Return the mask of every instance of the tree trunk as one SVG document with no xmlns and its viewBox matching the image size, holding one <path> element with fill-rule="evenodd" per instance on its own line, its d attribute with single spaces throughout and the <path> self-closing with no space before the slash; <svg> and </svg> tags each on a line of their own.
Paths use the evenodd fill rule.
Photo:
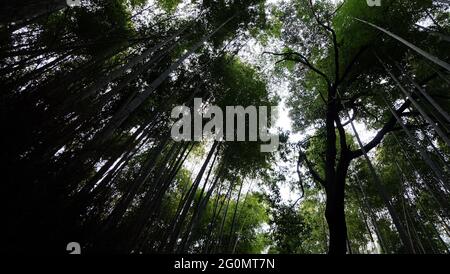
<svg viewBox="0 0 450 274">
<path fill-rule="evenodd" d="M 239 204 L 241 195 L 242 189 L 244 182 L 245 181 L 242 181 L 239 190 L 238 195 L 236 200 L 235 207 L 234 211 L 231 225 L 229 234 L 229 238 L 228 249 L 227 251 L 231 250 L 232 238 L 233 240 L 234 227 L 236 223 L 236 218 Z"/>
<path fill-rule="evenodd" d="M 325 187 L 327 198 L 326 203 L 325 216 L 328 224 L 330 240 L 329 241 L 329 254 L 346 254 L 347 248 L 347 231 L 345 219 L 345 209 L 344 205 L 345 189 L 345 178 L 350 160 L 345 159 L 341 159 L 338 167 L 336 170 L 337 147 L 336 143 L 337 139 L 335 125 L 335 121 L 338 116 L 337 105 L 337 97 L 336 99 L 337 90 L 335 86 L 331 86 L 328 90 L 328 96 L 326 118 L 326 144 L 325 167 Z M 341 155 L 344 148 L 341 148 Z"/>
<path fill-rule="evenodd" d="M 370 206 L 363 188 L 362 187 L 360 180 L 359 180 L 356 175 L 356 179 L 360 192 L 361 190 L 362 196 L 362 201 L 360 201 L 362 208 L 361 208 L 364 215 L 364 210 L 362 209 L 366 208 L 368 212 L 370 219 L 375 231 L 375 233 L 378 239 L 381 251 L 381 253 L 389 253 L 387 249 L 386 250 L 386 245 L 383 238 L 380 230 L 378 226 L 376 217 L 371 207 Z"/>
<path fill-rule="evenodd" d="M 67 7 L 66 0 L 48 0 L 44 1 L 28 0 L 9 0 L 2 4 L 2 8 L 0 14 L 0 24 L 5 24 L 11 22 L 20 22 L 24 20 L 29 20 L 44 14 L 56 11 Z"/>
<path fill-rule="evenodd" d="M 327 181 L 327 197 L 325 215 L 329 229 L 329 254 L 346 254 L 347 250 L 347 230 L 345 218 L 345 206 L 344 202 L 345 198 L 345 184 L 347 172 L 350 160 L 346 159 L 341 159 L 334 181 Z"/>
<path fill-rule="evenodd" d="M 200 48 L 218 31 L 222 28 L 230 21 L 235 18 L 236 15 L 227 20 L 212 32 L 209 34 L 203 37 L 201 41 L 192 46 L 189 50 L 174 63 L 162 73 L 145 90 L 127 103 L 121 106 L 108 123 L 106 127 L 97 135 L 93 141 L 93 144 L 101 143 L 110 138 L 113 134 L 133 112 L 141 106 L 145 101 L 169 76 L 173 72 L 186 60 L 194 53 Z"/>
<path fill-rule="evenodd" d="M 198 174 L 197 175 L 196 179 L 193 184 L 194 186 L 191 191 L 186 198 L 186 200 L 179 216 L 175 216 L 175 222 L 173 227 L 171 231 L 170 240 L 166 248 L 166 251 L 171 252 L 173 251 L 176 245 L 180 233 L 183 226 L 183 221 L 185 220 L 193 201 L 195 197 L 196 192 L 204 174 L 207 167 L 210 162 L 212 157 L 215 152 L 218 145 L 218 141 L 214 141 L 214 142 Z"/>
</svg>

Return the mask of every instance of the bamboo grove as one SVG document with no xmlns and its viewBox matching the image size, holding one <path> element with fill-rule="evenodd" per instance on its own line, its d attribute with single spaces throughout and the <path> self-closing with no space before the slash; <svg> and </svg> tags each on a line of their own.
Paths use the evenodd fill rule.
<svg viewBox="0 0 450 274">
<path fill-rule="evenodd" d="M 82 0 L 80 6 L 69 6 L 65 0 L 3 0 L 0 16 L 1 176 L 3 199 L 2 249 L 18 254 L 38 245 L 44 253 L 65 253 L 67 242 L 79 242 L 84 253 L 118 253 L 133 254 L 170 253 L 335 253 L 450 253 L 450 115 L 450 46 L 450 5 L 444 1 L 420 0 L 382 0 L 380 6 L 371 6 L 364 0 L 329 1 L 325 0 L 207 0 L 199 1 L 163 0 Z M 178 105 L 193 106 L 194 98 L 201 98 L 205 106 L 272 106 L 285 103 L 292 121 L 292 130 L 278 128 L 281 144 L 276 152 L 260 153 L 261 142 L 175 141 L 171 138 L 171 110 Z M 299 197 L 286 200 L 286 187 Z"/>
</svg>

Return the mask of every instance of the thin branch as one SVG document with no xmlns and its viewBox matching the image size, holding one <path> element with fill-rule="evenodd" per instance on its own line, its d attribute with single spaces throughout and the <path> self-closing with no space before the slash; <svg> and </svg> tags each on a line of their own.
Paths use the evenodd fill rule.
<svg viewBox="0 0 450 274">
<path fill-rule="evenodd" d="M 341 122 L 339 116 L 340 115 L 336 115 L 335 122 L 336 122 L 336 126 L 338 130 L 339 135 L 339 139 L 341 148 L 340 147 L 341 151 L 345 151 L 348 150 L 345 131 L 344 127 Z M 352 120 L 351 117 L 349 122 L 353 121 Z"/>
<path fill-rule="evenodd" d="M 334 16 L 342 7 L 345 3 L 347 1 L 343 0 L 341 4 L 340 2 L 340 5 L 336 8 L 334 12 L 332 12 L 330 16 Z"/>
<path fill-rule="evenodd" d="M 331 85 L 331 82 L 325 73 L 324 73 L 317 68 L 303 55 L 297 52 L 278 53 L 266 51 L 264 51 L 263 54 L 269 54 L 277 56 L 284 56 L 286 61 L 287 60 L 298 62 L 306 66 L 318 74 L 323 77 L 329 86 Z M 297 59 L 292 57 L 295 56 L 300 57 Z"/>
<path fill-rule="evenodd" d="M 304 197 L 305 192 L 300 170 L 301 161 L 301 157 L 299 156 L 298 158 L 297 165 L 296 169 L 299 180 L 299 184 L 301 188 L 302 193 L 301 194 L 301 195 L 294 205 L 302 198 Z"/>
<path fill-rule="evenodd" d="M 353 116 L 347 121 L 343 123 L 342 122 L 342 127 L 344 127 L 351 123 L 351 122 L 355 120 L 356 116 L 356 111 L 354 111 Z"/>
<path fill-rule="evenodd" d="M 372 140 L 364 146 L 364 151 L 368 152 L 379 144 L 382 140 L 386 134 L 394 130 L 395 128 L 396 120 L 394 116 L 392 115 L 390 119 L 388 121 Z M 406 101 L 403 105 L 396 110 L 396 114 L 400 115 L 409 107 L 411 103 L 410 101 Z M 351 157 L 352 159 L 357 158 L 363 155 L 363 149 L 359 149 L 355 151 L 351 151 Z"/>
<path fill-rule="evenodd" d="M 326 181 L 320 177 L 320 176 L 316 170 L 314 168 L 312 163 L 310 162 L 305 153 L 302 152 L 301 148 L 299 148 L 299 160 L 300 162 L 304 160 L 308 169 L 312 176 L 314 180 L 315 180 L 318 182 L 325 188 L 327 187 Z"/>
<path fill-rule="evenodd" d="M 379 121 L 379 117 L 368 110 L 364 105 L 360 104 L 357 105 L 361 108 L 362 112 L 363 112 L 370 116 L 374 118 L 377 123 Z"/>
<path fill-rule="evenodd" d="M 333 46 L 334 52 L 335 72 L 335 84 L 336 86 L 339 80 L 340 71 L 339 58 L 339 47 L 337 41 L 337 37 L 336 33 L 333 28 L 332 28 L 328 25 L 324 24 L 319 18 L 317 14 L 314 9 L 314 4 L 313 6 L 312 0 L 309 0 L 310 7 L 314 17 L 317 23 L 321 26 L 327 31 L 331 33 L 332 37 Z"/>
</svg>

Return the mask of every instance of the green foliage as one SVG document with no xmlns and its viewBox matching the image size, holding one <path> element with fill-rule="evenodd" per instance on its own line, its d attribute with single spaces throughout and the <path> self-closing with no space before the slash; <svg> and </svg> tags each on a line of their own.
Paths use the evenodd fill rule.
<svg viewBox="0 0 450 274">
<path fill-rule="evenodd" d="M 158 0 L 157 2 L 159 6 L 167 12 L 170 13 L 174 12 L 178 6 L 182 1 L 183 0 Z"/>
<path fill-rule="evenodd" d="M 274 227 L 270 234 L 273 240 L 269 253 L 290 254 L 300 254 L 309 252 L 310 249 L 305 248 L 305 242 L 312 233 L 312 229 L 309 226 L 313 223 L 306 223 L 303 216 L 290 207 L 288 206 L 280 206 L 272 215 L 273 220 L 272 221 Z"/>
<path fill-rule="evenodd" d="M 170 0 L 90 0 L 80 7 L 46 8 L 44 14 L 30 6 L 16 7 L 24 16 L 16 18 L 15 2 L 5 5 L 0 30 L 0 57 L 1 123 L 5 134 L 1 141 L 5 202 L 12 211 L 5 217 L 5 249 L 24 251 L 32 244 L 53 251 L 77 236 L 87 252 L 156 253 L 166 252 L 209 253 L 327 253 L 329 239 L 324 207 L 334 186 L 324 188 L 313 179 L 305 161 L 300 161 L 298 172 L 295 167 L 300 147 L 319 177 L 326 178 L 327 146 L 337 150 L 334 169 L 341 160 L 354 155 L 359 147 L 348 129 L 348 112 L 353 121 L 377 132 L 393 119 L 382 97 L 398 106 L 405 98 L 379 62 L 380 57 L 430 116 L 448 133 L 446 120 L 404 75 L 409 75 L 448 112 L 450 108 L 448 73 L 382 32 L 356 20 L 360 18 L 392 32 L 446 62 L 450 59 L 448 44 L 450 29 L 448 5 L 429 0 L 383 1 L 382 7 L 370 7 L 362 0 L 348 0 L 335 4 L 327 0 L 310 1 L 216 0 L 192 1 Z M 345 216 L 349 244 L 354 253 L 379 253 L 382 241 L 387 254 L 409 252 L 400 237 L 387 206 L 391 203 L 416 253 L 448 253 L 448 193 L 406 135 L 396 125 L 369 154 L 376 171 L 374 175 L 364 158 L 352 159 L 345 183 Z M 208 154 L 211 142 L 175 143 L 170 140 L 171 110 L 176 105 L 191 105 L 193 97 L 201 97 L 206 105 L 231 106 L 275 106 L 281 102 L 274 85 L 287 82 L 288 90 L 286 102 L 293 120 L 293 131 L 303 139 L 301 144 L 294 144 L 287 133 L 281 135 L 280 153 L 260 153 L 261 142 L 221 142 L 213 154 Z M 449 177 L 450 148 L 412 106 L 401 116 L 419 146 L 425 149 L 445 177 Z M 275 65 L 258 58 L 254 67 L 245 61 L 255 56 L 241 48 L 255 43 L 267 50 L 279 49 Z M 302 182 L 306 195 L 294 204 L 282 199 L 280 187 L 287 184 L 291 191 L 300 188 Z M 347 123 L 343 133 L 336 130 L 336 142 L 327 142 L 334 131 L 326 132 L 326 123 L 337 129 L 339 120 Z M 379 176 L 388 198 L 382 198 L 374 176 Z M 344 155 L 341 140 L 344 136 L 350 153 Z M 191 48 L 214 32 L 196 51 Z M 175 62 L 188 52 L 189 56 L 179 66 Z M 262 72 L 272 67 L 270 78 Z M 334 111 L 334 121 L 325 118 Z M 248 189 L 250 180 L 256 189 Z"/>
<path fill-rule="evenodd" d="M 266 83 L 260 78 L 255 70 L 249 66 L 241 62 L 238 58 L 225 57 L 218 59 L 212 71 L 216 78 L 215 93 L 215 104 L 225 109 L 228 106 L 243 106 L 244 108 L 248 106 L 273 106 L 277 105 L 276 98 L 270 98 L 267 90 Z M 227 171 L 231 174 L 237 172 L 254 177 L 259 170 L 263 170 L 269 168 L 274 155 L 267 153 L 260 153 L 260 148 L 261 142 L 226 142 L 224 150 L 225 159 Z"/>
</svg>

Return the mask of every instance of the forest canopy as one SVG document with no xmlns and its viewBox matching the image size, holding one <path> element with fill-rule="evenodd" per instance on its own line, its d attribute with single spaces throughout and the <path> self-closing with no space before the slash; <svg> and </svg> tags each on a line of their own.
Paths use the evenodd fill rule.
<svg viewBox="0 0 450 274">
<path fill-rule="evenodd" d="M 437 254 L 450 253 L 450 30 L 450 4 L 445 1 L 419 0 L 381 0 L 379 6 L 362 0 L 83 0 L 77 5 L 68 5 L 67 0 L 5 0 L 0 10 L 0 121 L 2 126 L 1 157 L 4 219 L 2 229 L 2 251 L 24 254 L 31 245 L 41 247 L 43 253 L 65 253 L 68 242 L 79 242 L 83 253 L 154 254 L 160 253 L 195 254 L 316 254 Z M 279 136 L 279 147 L 273 152 L 261 152 L 264 140 L 225 141 L 209 138 L 201 140 L 174 140 L 170 133 L 174 122 L 171 112 L 177 106 L 194 107 L 195 98 L 201 98 L 204 112 L 214 106 L 224 109 L 228 106 L 256 107 L 279 106 L 278 120 L 268 112 L 270 132 Z M 250 116 L 242 125 L 234 123 L 227 130 L 250 126 Z"/>
</svg>

